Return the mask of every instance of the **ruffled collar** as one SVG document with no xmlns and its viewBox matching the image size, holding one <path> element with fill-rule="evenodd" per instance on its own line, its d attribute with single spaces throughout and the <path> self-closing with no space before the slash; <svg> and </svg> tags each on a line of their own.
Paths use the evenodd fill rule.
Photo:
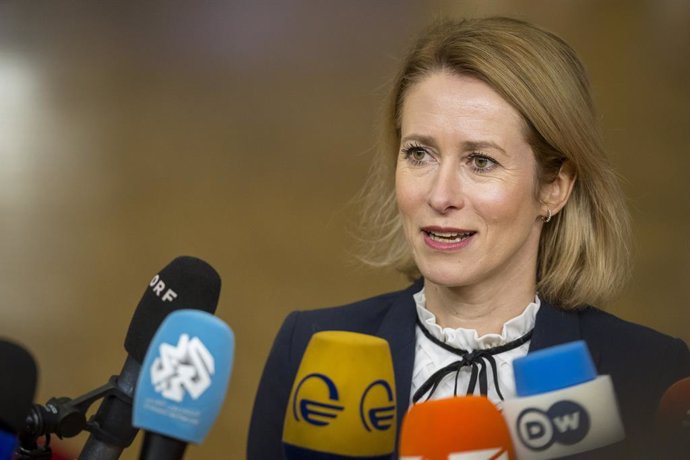
<svg viewBox="0 0 690 460">
<path fill-rule="evenodd" d="M 437 324 L 435 315 L 427 309 L 424 287 L 420 291 L 413 295 L 416 305 L 417 314 L 422 325 L 437 339 L 451 346 L 465 350 L 473 350 L 486 349 L 502 345 L 517 339 L 523 336 L 534 328 L 537 313 L 541 304 L 538 294 L 533 302 L 526 306 L 521 314 L 507 321 L 503 326 L 501 334 L 491 333 L 479 336 L 476 330 L 461 328 L 443 328 Z"/>
</svg>

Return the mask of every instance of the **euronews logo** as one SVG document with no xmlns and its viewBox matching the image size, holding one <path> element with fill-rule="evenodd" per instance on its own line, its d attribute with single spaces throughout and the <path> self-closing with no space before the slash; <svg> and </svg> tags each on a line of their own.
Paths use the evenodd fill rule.
<svg viewBox="0 0 690 460">
<path fill-rule="evenodd" d="M 517 420 L 517 429 L 520 439 L 524 445 L 535 451 L 542 451 L 557 443 L 564 445 L 573 445 L 583 440 L 589 432 L 590 426 L 590 418 L 586 409 L 574 401 L 564 400 L 554 404 L 546 411 L 534 408 L 529 408 L 522 411 Z"/>
<path fill-rule="evenodd" d="M 311 373 L 304 377 L 296 386 L 293 400 L 292 411 L 293 418 L 297 421 L 303 421 L 317 427 L 329 426 L 341 413 L 347 409 L 341 402 L 341 398 L 338 388 L 331 378 L 321 373 Z M 386 380 L 380 379 L 372 382 L 368 385 L 359 399 L 359 418 L 366 431 L 387 431 L 392 427 L 395 417 L 395 406 L 392 388 Z M 309 387 L 308 393 L 310 397 L 303 396 L 305 385 Z"/>
<path fill-rule="evenodd" d="M 177 402 L 182 402 L 186 393 L 195 401 L 212 385 L 212 377 L 215 373 L 215 362 L 213 357 L 201 340 L 197 337 L 190 338 L 188 334 L 181 334 L 176 345 L 161 343 L 159 350 L 159 355 L 154 361 L 150 370 L 151 380 L 155 390 L 165 398 Z"/>
</svg>

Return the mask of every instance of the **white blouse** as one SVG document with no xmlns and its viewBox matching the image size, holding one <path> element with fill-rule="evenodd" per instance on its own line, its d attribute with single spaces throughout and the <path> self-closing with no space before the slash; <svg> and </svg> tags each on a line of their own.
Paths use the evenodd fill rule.
<svg viewBox="0 0 690 460">
<path fill-rule="evenodd" d="M 455 348 L 469 351 L 492 348 L 516 340 L 534 328 L 536 315 L 540 307 L 540 300 L 537 295 L 534 302 L 529 304 L 519 316 L 511 319 L 504 324 L 501 334 L 490 333 L 479 337 L 476 330 L 460 328 L 443 328 L 438 325 L 434 314 L 427 309 L 424 288 L 414 295 L 418 316 L 422 325 L 437 339 Z M 412 379 L 411 398 L 417 390 L 433 373 L 446 366 L 462 358 L 434 343 L 425 336 L 417 324 L 416 333 L 416 348 Z M 498 379 L 501 393 L 505 399 L 515 396 L 515 381 L 512 368 L 512 360 L 527 355 L 530 340 L 518 347 L 493 356 L 497 365 Z M 445 376 L 434 392 L 430 399 L 437 399 L 454 396 L 456 372 Z M 458 377 L 457 396 L 465 396 L 470 379 L 471 367 L 467 366 L 461 368 Z M 501 409 L 501 400 L 496 391 L 492 371 L 487 369 L 488 398 Z M 474 394 L 479 394 L 479 385 L 476 384 Z M 428 395 L 423 395 L 419 401 L 425 401 Z"/>
</svg>

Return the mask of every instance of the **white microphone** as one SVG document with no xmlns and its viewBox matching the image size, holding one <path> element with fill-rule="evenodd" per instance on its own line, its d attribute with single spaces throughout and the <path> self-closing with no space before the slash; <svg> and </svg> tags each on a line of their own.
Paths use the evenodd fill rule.
<svg viewBox="0 0 690 460">
<path fill-rule="evenodd" d="M 611 378 L 607 375 L 597 376 L 590 354 L 584 341 L 576 341 L 531 353 L 513 362 L 516 382 L 517 398 L 504 401 L 504 415 L 508 423 L 517 456 L 521 459 L 551 459 L 588 451 L 623 440 L 625 435 Z"/>
</svg>

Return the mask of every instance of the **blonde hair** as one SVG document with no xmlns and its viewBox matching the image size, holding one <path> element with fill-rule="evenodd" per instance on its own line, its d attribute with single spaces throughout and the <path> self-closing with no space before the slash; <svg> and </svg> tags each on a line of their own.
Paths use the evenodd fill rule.
<svg viewBox="0 0 690 460">
<path fill-rule="evenodd" d="M 364 200 L 362 229 L 367 244 L 361 260 L 376 267 L 393 267 L 412 278 L 420 276 L 403 233 L 396 202 L 394 176 L 400 140 L 400 120 L 402 104 L 409 87 L 434 72 L 442 70 L 474 77 L 488 84 L 520 113 L 525 123 L 526 137 L 534 152 L 538 166 L 537 177 L 540 185 L 552 181 L 567 161 L 578 177 L 566 206 L 542 228 L 537 266 L 537 289 L 541 298 L 563 308 L 604 303 L 623 285 L 628 275 L 629 243 L 629 219 L 617 176 L 607 159 L 597 121 L 585 70 L 572 48 L 559 37 L 525 22 L 508 18 L 494 17 L 435 23 L 422 34 L 406 57 L 393 85 L 384 113 L 380 144 L 363 193 Z"/>
</svg>

